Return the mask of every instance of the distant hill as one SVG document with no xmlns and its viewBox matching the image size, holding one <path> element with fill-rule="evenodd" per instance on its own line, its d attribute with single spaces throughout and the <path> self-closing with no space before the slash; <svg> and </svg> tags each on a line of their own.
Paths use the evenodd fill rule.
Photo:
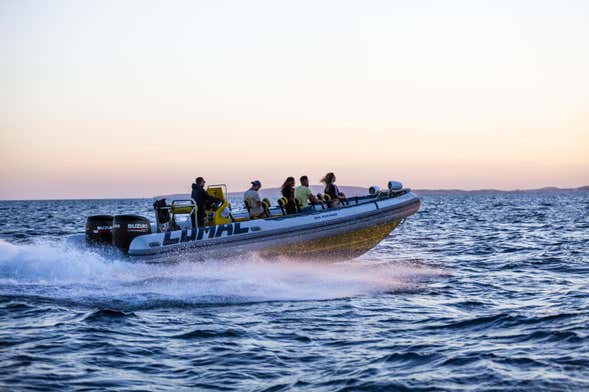
<svg viewBox="0 0 589 392">
<path fill-rule="evenodd" d="M 499 193 L 503 194 L 508 193 L 546 193 L 569 192 L 582 192 L 589 191 L 589 186 L 581 186 L 583 187 L 571 188 L 545 187 L 534 189 L 523 189 L 507 190 L 487 189 L 471 190 L 449 189 L 413 189 L 414 192 L 424 195 L 440 195 L 463 194 L 486 194 Z"/>
<path fill-rule="evenodd" d="M 487 189 L 471 190 L 449 189 L 413 189 L 414 192 L 421 195 L 432 195 L 487 194 L 499 193 L 503 194 L 508 193 L 546 193 L 569 192 L 589 192 L 589 185 L 575 188 L 546 187 L 535 189 L 525 189 L 507 190 Z M 340 191 L 344 192 L 348 196 L 368 195 L 368 188 L 357 186 L 339 186 Z M 264 188 L 260 190 L 261 196 L 276 200 L 280 195 L 280 188 L 276 187 Z M 181 199 L 186 199 L 191 196 L 188 194 L 172 194 L 168 195 L 155 196 L 154 198 Z M 311 189 L 314 194 L 319 193 L 323 191 L 323 186 L 319 185 L 311 185 Z M 234 198 L 241 198 L 245 190 L 238 192 L 229 192 L 229 197 Z"/>
</svg>

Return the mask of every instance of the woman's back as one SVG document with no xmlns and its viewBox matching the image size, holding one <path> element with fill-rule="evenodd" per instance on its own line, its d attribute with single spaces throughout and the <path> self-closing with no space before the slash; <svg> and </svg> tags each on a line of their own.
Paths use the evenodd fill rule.
<svg viewBox="0 0 589 392">
<path fill-rule="evenodd" d="M 324 193 L 330 197 L 330 201 L 327 203 L 330 208 L 339 206 L 340 203 L 339 196 L 340 193 L 339 190 L 335 184 L 336 178 L 334 172 L 329 172 L 331 173 L 327 173 L 321 181 L 325 184 Z"/>
<path fill-rule="evenodd" d="M 284 186 L 281 188 L 281 192 L 282 196 L 287 198 L 288 199 L 294 198 L 294 188 L 290 186 Z"/>
<path fill-rule="evenodd" d="M 337 186 L 334 184 L 326 184 L 324 191 L 324 193 L 330 196 L 332 200 L 337 199 L 339 194 L 339 192 Z"/>
<path fill-rule="evenodd" d="M 293 214 L 297 213 L 297 210 L 295 202 L 294 179 L 295 178 L 289 177 L 282 186 L 281 191 L 282 196 L 287 199 L 286 210 L 286 214 Z"/>
</svg>

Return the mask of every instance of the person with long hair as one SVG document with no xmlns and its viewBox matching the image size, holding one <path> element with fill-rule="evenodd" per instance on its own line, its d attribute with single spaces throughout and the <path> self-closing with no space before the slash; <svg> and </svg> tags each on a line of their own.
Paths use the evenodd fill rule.
<svg viewBox="0 0 589 392">
<path fill-rule="evenodd" d="M 320 181 L 325 184 L 324 194 L 328 195 L 332 199 L 328 203 L 328 208 L 338 207 L 342 202 L 341 198 L 342 198 L 341 194 L 338 188 L 335 184 L 336 178 L 335 174 L 332 172 L 328 172 Z"/>
<path fill-rule="evenodd" d="M 295 184 L 295 180 L 294 177 L 288 177 L 283 184 L 281 188 L 281 195 L 287 199 L 287 203 L 285 209 L 287 214 L 296 214 L 297 212 L 295 200 L 295 192 L 294 188 Z"/>
</svg>

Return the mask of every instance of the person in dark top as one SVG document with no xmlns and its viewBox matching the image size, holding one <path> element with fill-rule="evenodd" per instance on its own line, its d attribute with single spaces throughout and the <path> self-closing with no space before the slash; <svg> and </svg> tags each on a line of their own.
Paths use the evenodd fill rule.
<svg viewBox="0 0 589 392">
<path fill-rule="evenodd" d="M 294 187 L 295 185 L 295 181 L 294 177 L 288 177 L 283 184 L 281 188 L 281 192 L 282 196 L 286 198 L 287 202 L 285 209 L 287 214 L 296 214 L 297 212 L 295 201 L 295 191 Z"/>
<path fill-rule="evenodd" d="M 198 227 L 203 227 L 205 218 L 205 211 L 208 203 L 214 203 L 221 202 L 221 200 L 211 195 L 204 189 L 205 181 L 202 177 L 197 177 L 195 181 L 192 185 L 192 190 L 191 197 L 196 203 L 197 209 L 196 218 Z M 195 227 L 195 218 L 193 213 L 191 216 L 192 226 Z"/>
<path fill-rule="evenodd" d="M 330 196 L 331 199 L 328 204 L 328 207 L 331 208 L 340 206 L 341 202 L 341 194 L 338 188 L 335 184 L 336 178 L 335 173 L 331 172 L 327 173 L 321 181 L 325 184 L 324 193 Z"/>
</svg>

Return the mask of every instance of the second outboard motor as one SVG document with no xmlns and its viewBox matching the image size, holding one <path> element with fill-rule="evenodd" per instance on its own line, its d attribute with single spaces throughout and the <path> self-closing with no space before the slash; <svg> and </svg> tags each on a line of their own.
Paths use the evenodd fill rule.
<svg viewBox="0 0 589 392">
<path fill-rule="evenodd" d="M 151 233 L 151 227 L 149 219 L 136 215 L 116 215 L 113 219 L 112 240 L 112 244 L 124 252 L 128 252 L 130 244 L 135 237 Z"/>
<path fill-rule="evenodd" d="M 113 216 L 109 215 L 95 215 L 87 217 L 85 235 L 86 233 L 86 241 L 94 243 L 112 243 L 112 234 Z"/>
</svg>

